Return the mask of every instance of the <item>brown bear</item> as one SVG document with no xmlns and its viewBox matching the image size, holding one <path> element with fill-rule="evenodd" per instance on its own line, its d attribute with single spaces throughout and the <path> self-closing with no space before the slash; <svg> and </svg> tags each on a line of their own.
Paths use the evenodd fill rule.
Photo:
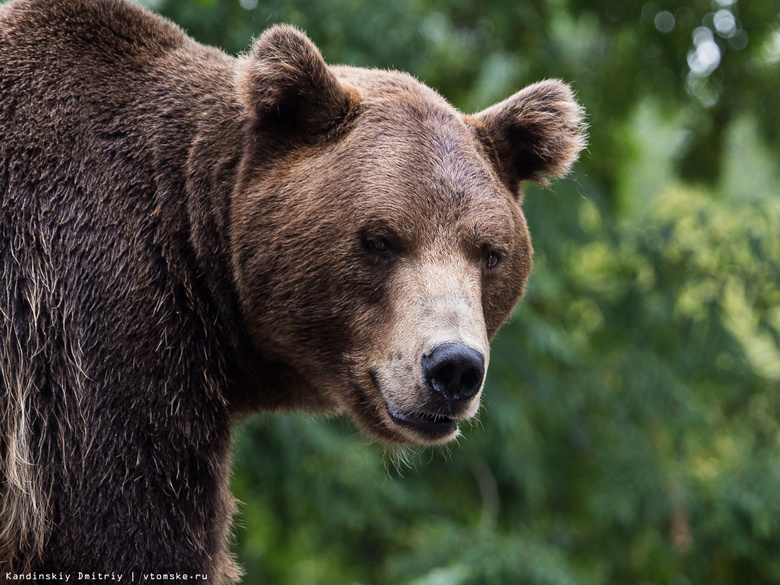
<svg viewBox="0 0 780 585">
<path fill-rule="evenodd" d="M 246 56 L 236 58 L 194 42 L 172 23 L 124 0 L 15 0 L 0 7 L 0 531 L 1 575 L 94 572 L 121 575 L 182 572 L 228 583 L 239 575 L 226 546 L 233 504 L 227 488 L 232 426 L 252 411 L 282 409 L 348 414 L 367 435 L 390 444 L 437 444 L 457 436 L 459 422 L 477 411 L 488 361 L 489 342 L 522 294 L 533 259 L 528 230 L 519 206 L 521 180 L 544 181 L 567 171 L 584 145 L 582 113 L 569 88 L 558 80 L 539 83 L 480 113 L 464 116 L 427 86 L 402 73 L 326 65 L 316 47 L 297 29 L 279 25 L 263 33 Z"/>
</svg>

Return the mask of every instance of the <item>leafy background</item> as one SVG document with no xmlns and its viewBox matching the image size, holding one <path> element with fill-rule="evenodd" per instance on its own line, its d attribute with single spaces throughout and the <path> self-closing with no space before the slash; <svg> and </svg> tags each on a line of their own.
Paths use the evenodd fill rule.
<svg viewBox="0 0 780 585">
<path fill-rule="evenodd" d="M 780 212 L 778 150 L 780 141 L 780 5 L 774 0 L 702 0 L 645 2 L 633 0 L 395 0 L 385 3 L 343 0 L 145 0 L 148 5 L 173 19 L 199 40 L 236 54 L 272 23 L 287 22 L 306 30 L 330 62 L 410 71 L 465 111 L 476 111 L 539 79 L 556 76 L 572 83 L 589 115 L 590 146 L 572 176 L 545 190 L 529 187 L 525 206 L 538 255 L 527 296 L 496 340 L 480 420 L 450 449 L 393 454 L 365 440 L 345 419 L 323 420 L 297 415 L 258 416 L 237 432 L 233 491 L 241 501 L 234 549 L 247 572 L 245 583 L 402 585 L 530 584 L 780 584 Z"/>
</svg>

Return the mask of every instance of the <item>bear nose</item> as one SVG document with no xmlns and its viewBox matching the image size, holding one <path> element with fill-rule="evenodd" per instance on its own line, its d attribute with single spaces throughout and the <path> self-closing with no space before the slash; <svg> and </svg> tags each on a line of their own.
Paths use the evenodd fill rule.
<svg viewBox="0 0 780 585">
<path fill-rule="evenodd" d="M 428 355 L 422 355 L 422 372 L 424 380 L 428 387 L 451 402 L 459 401 L 463 402 L 472 398 L 480 389 L 485 371 L 484 358 L 481 353 L 471 348 L 456 344 L 446 343 L 438 346 Z"/>
</svg>

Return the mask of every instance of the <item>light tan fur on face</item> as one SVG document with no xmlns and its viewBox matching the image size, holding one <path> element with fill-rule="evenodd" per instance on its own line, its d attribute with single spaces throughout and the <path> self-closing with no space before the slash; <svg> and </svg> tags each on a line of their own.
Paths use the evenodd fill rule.
<svg viewBox="0 0 780 585">
<path fill-rule="evenodd" d="M 486 367 L 489 356 L 489 345 L 481 308 L 480 268 L 459 255 L 442 251 L 437 253 L 427 252 L 424 257 L 404 262 L 390 286 L 390 298 L 394 300 L 391 311 L 393 324 L 386 343 L 377 345 L 368 365 L 374 373 L 379 389 L 388 408 L 411 413 L 424 411 L 430 400 L 430 389 L 425 387 L 421 367 L 422 356 L 430 354 L 437 346 L 447 343 L 459 344 L 479 351 L 484 356 Z M 459 419 L 468 419 L 475 415 L 479 407 L 481 389 L 463 411 L 457 414 Z M 420 441 L 419 437 L 410 431 L 403 430 L 410 440 Z M 458 433 L 441 438 L 441 442 L 448 441 Z M 433 412 L 434 408 L 428 405 L 428 411 Z"/>
</svg>

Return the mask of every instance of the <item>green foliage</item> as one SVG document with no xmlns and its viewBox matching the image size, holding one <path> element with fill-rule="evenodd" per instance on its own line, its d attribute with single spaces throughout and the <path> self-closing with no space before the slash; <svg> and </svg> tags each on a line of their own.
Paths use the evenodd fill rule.
<svg viewBox="0 0 780 585">
<path fill-rule="evenodd" d="M 475 1 L 411 0 L 371 4 L 355 0 L 241 0 L 198 0 L 158 0 L 154 5 L 201 40 L 237 52 L 271 23 L 285 21 L 305 28 L 329 61 L 410 70 L 466 111 L 478 110 L 531 82 L 554 75 L 573 82 L 589 114 L 591 146 L 572 179 L 556 183 L 553 192 L 530 188 L 524 204 L 538 254 L 527 297 L 495 341 L 481 419 L 449 450 L 399 456 L 368 443 L 343 420 L 316 420 L 298 415 L 259 417 L 238 431 L 234 490 L 241 502 L 236 548 L 250 583 L 457 585 L 496 584 L 762 584 L 780 582 L 780 211 L 777 154 L 780 137 L 780 25 L 774 1 L 689 0 L 686 4 L 624 0 Z"/>
</svg>

